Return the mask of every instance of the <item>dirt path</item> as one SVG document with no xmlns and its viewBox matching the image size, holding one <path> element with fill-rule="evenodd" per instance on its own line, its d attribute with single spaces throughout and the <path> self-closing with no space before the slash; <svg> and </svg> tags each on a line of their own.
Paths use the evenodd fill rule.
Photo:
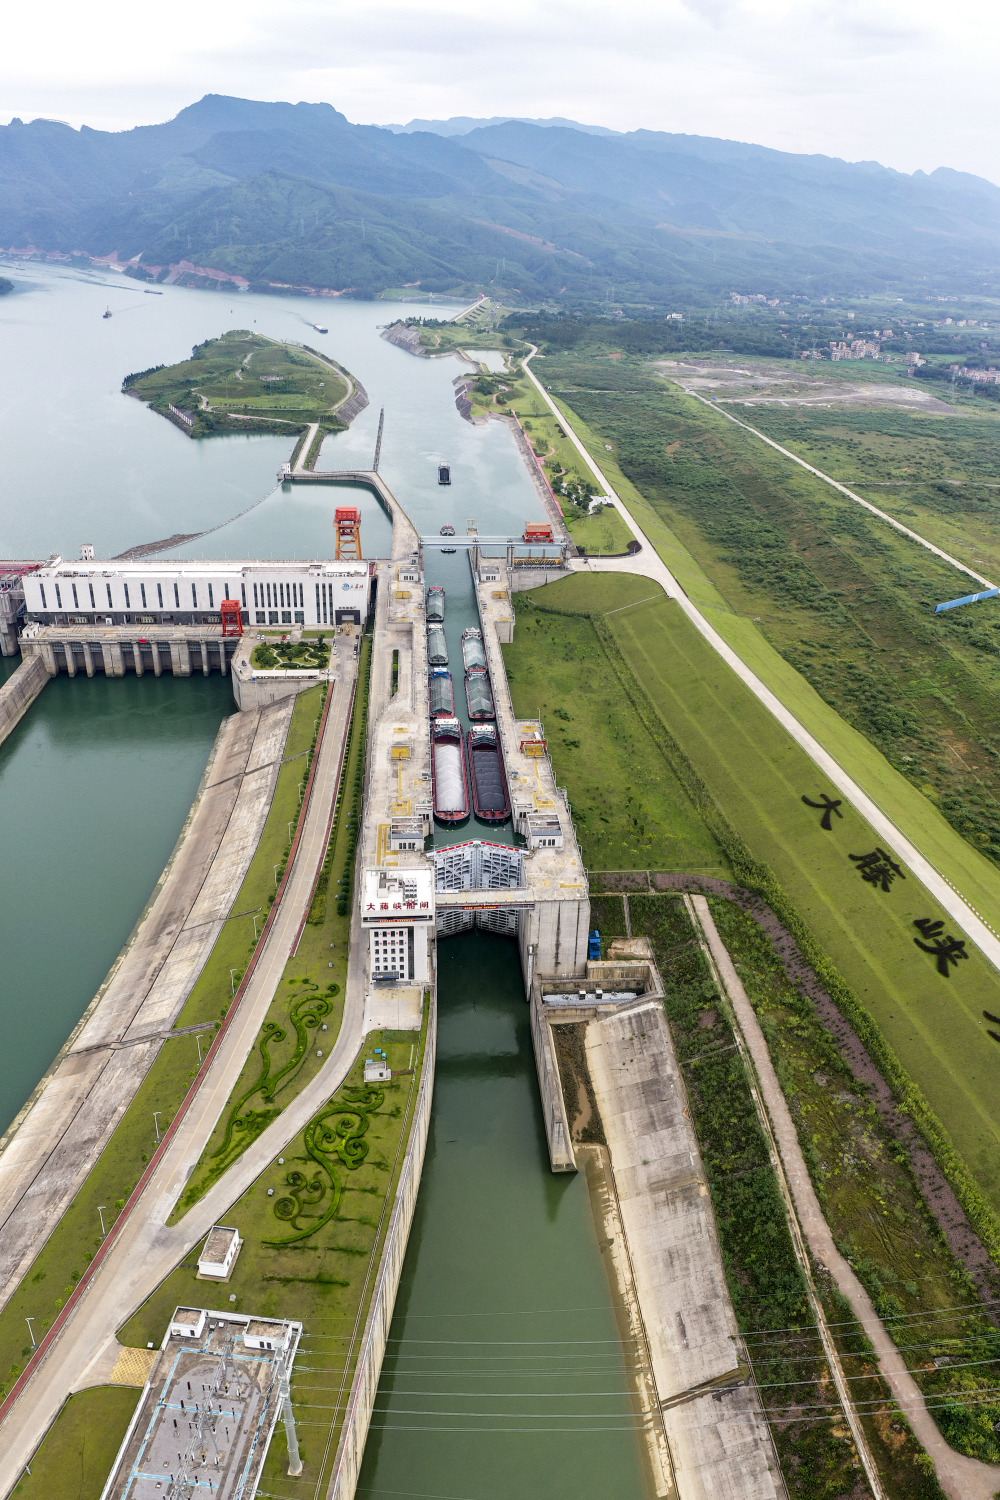
<svg viewBox="0 0 1000 1500">
<path fill-rule="evenodd" d="M 994 1500 L 1000 1485 L 1000 1466 L 991 1466 L 958 1454 L 946 1443 L 925 1404 L 924 1397 L 874 1309 L 869 1296 L 845 1258 L 838 1251 L 811 1182 L 792 1117 L 773 1066 L 767 1044 L 750 1001 L 719 934 L 704 896 L 689 897 L 756 1070 L 790 1193 L 793 1210 L 813 1258 L 826 1267 L 876 1351 L 883 1376 L 921 1444 L 933 1460 L 940 1483 L 951 1500 Z"/>
</svg>

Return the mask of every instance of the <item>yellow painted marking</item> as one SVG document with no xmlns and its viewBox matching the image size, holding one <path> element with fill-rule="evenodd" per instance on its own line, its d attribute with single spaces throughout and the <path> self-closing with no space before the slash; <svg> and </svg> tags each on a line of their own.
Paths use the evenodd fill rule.
<svg viewBox="0 0 1000 1500">
<path fill-rule="evenodd" d="M 159 1351 L 135 1348 L 123 1348 L 109 1377 L 110 1383 L 115 1384 L 141 1387 L 145 1385 Z"/>
</svg>

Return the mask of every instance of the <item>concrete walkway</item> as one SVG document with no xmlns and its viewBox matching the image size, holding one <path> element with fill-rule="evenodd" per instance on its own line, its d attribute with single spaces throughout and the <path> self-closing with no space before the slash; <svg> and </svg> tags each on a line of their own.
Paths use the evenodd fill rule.
<svg viewBox="0 0 1000 1500">
<path fill-rule="evenodd" d="M 775 1071 L 757 1016 L 715 925 L 705 896 L 690 898 L 710 950 L 717 973 L 730 1000 L 758 1078 L 794 1206 L 793 1210 L 813 1258 L 827 1268 L 874 1348 L 886 1382 L 917 1437 L 934 1462 L 938 1479 L 950 1500 L 993 1500 L 1000 1487 L 1000 1466 L 991 1466 L 958 1454 L 945 1442 L 903 1357 L 891 1339 L 857 1276 L 837 1248 L 812 1184 L 789 1108 Z"/>
<path fill-rule="evenodd" d="M 363 1008 L 349 991 L 342 1025 L 331 1054 L 317 1075 L 248 1151 L 176 1227 L 164 1222 L 198 1161 L 259 1032 L 310 903 L 315 880 L 324 859 L 358 660 L 342 657 L 342 677 L 333 685 L 326 730 L 317 756 L 315 778 L 297 850 L 274 921 L 235 1015 L 190 1105 L 155 1166 L 147 1184 L 96 1270 L 81 1286 L 79 1296 L 57 1338 L 0 1423 L 0 1494 L 8 1495 L 69 1392 L 89 1383 L 88 1371 L 102 1369 L 116 1331 L 302 1128 L 345 1078 L 362 1045 Z"/>
<path fill-rule="evenodd" d="M 662 1004 L 655 1001 L 590 1022 L 586 1029 L 587 1064 L 610 1155 L 612 1172 L 654 1378 L 679 1496 L 684 1500 L 779 1500 L 786 1492 L 759 1396 L 740 1360 L 739 1337 L 715 1227 L 710 1190 L 689 1115 L 687 1097 Z"/>
<path fill-rule="evenodd" d="M 695 628 L 801 747 L 845 799 L 867 820 L 883 841 L 905 862 L 945 911 L 992 964 L 1000 970 L 1000 939 L 910 840 L 849 775 L 839 763 L 724 640 L 685 593 L 575 433 L 569 420 L 557 407 L 525 362 L 525 368 L 535 387 L 562 424 L 569 438 L 598 478 L 608 496 L 642 546 L 642 552 L 631 558 L 589 558 L 571 560 L 574 570 L 621 572 L 647 577 L 659 584 L 670 598 L 675 599 Z"/>
</svg>

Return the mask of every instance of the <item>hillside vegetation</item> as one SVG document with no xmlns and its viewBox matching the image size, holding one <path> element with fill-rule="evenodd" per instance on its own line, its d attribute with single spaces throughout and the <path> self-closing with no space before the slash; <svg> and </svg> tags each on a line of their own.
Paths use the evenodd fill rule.
<svg viewBox="0 0 1000 1500">
<path fill-rule="evenodd" d="M 706 138 L 649 131 L 596 134 L 569 125 L 550 128 L 512 120 L 446 135 L 354 125 L 329 104 L 266 103 L 209 95 L 164 124 L 111 133 L 42 120 L 0 126 L 0 244 L 129 259 L 133 274 L 163 277 L 171 266 L 229 272 L 259 283 L 324 287 L 366 296 L 405 286 L 438 293 L 490 283 L 521 298 L 594 306 L 620 303 L 658 308 L 714 302 L 732 290 L 838 296 L 875 291 L 995 293 L 1000 224 L 1000 189 L 983 179 L 950 170 L 911 173 Z"/>
</svg>

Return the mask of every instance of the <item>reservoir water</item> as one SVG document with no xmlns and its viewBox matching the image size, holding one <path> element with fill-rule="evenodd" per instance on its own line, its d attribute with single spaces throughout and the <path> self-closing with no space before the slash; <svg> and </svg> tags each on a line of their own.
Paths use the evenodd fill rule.
<svg viewBox="0 0 1000 1500">
<path fill-rule="evenodd" d="M 378 326 L 421 307 L 323 300 L 327 336 L 315 333 L 316 300 L 165 289 L 162 298 L 115 274 L 30 265 L 3 269 L 19 289 L 0 301 L 0 433 L 6 458 L 0 512 L 0 556 L 43 558 L 92 541 L 100 557 L 179 533 L 208 532 L 182 549 L 189 556 L 329 557 L 333 507 L 347 497 L 342 488 L 275 488 L 275 474 L 293 446 L 283 438 L 227 436 L 196 443 L 119 390 L 124 374 L 187 357 L 193 345 L 236 326 L 307 343 L 339 358 L 365 385 L 371 403 L 347 432 L 326 439 L 320 468 L 370 467 L 380 407 L 387 412 L 380 470 L 422 532 L 476 520 L 482 533 L 517 533 L 542 510 L 522 458 L 502 423 L 473 427 L 455 409 L 453 383 L 464 367 L 456 360 L 418 360 L 378 337 Z M 500 1340 L 551 1340 L 548 1365 L 537 1347 L 516 1342 L 504 1368 L 514 1382 L 483 1382 L 475 1422 L 440 1417 L 446 1391 L 468 1390 L 472 1366 L 449 1343 L 435 1383 L 400 1358 L 388 1372 L 383 1431 L 374 1431 L 361 1494 L 413 1493 L 468 1500 L 641 1495 L 638 1453 L 613 1314 L 583 1180 L 551 1176 L 544 1148 L 523 995 L 513 946 L 470 934 L 441 944 L 441 1060 L 427 1169 L 408 1255 L 395 1337 L 422 1339 L 483 1340 L 469 1352 L 498 1372 Z M 0 832 L 5 858 L 0 1014 L 6 1045 L 0 1080 L 0 1126 L 15 1115 L 88 1004 L 143 908 L 183 824 L 219 724 L 233 706 L 227 678 L 54 679 L 0 752 Z M 475 619 L 467 561 L 462 554 L 428 559 L 428 581 L 445 583 L 456 702 L 465 717 L 459 633 Z M 389 528 L 373 497 L 358 491 L 365 555 L 383 553 Z M 509 827 L 489 830 L 471 823 L 447 837 L 514 840 Z M 410 1399 L 421 1381 L 436 1385 L 433 1404 Z M 437 485 L 437 463 L 451 464 L 452 487 Z M 424 1404 L 435 1407 L 431 1421 L 402 1410 Z M 580 1394 L 580 1403 L 544 1396 L 545 1391 Z M 581 1383 L 581 1370 L 600 1371 L 600 1380 Z"/>
</svg>

